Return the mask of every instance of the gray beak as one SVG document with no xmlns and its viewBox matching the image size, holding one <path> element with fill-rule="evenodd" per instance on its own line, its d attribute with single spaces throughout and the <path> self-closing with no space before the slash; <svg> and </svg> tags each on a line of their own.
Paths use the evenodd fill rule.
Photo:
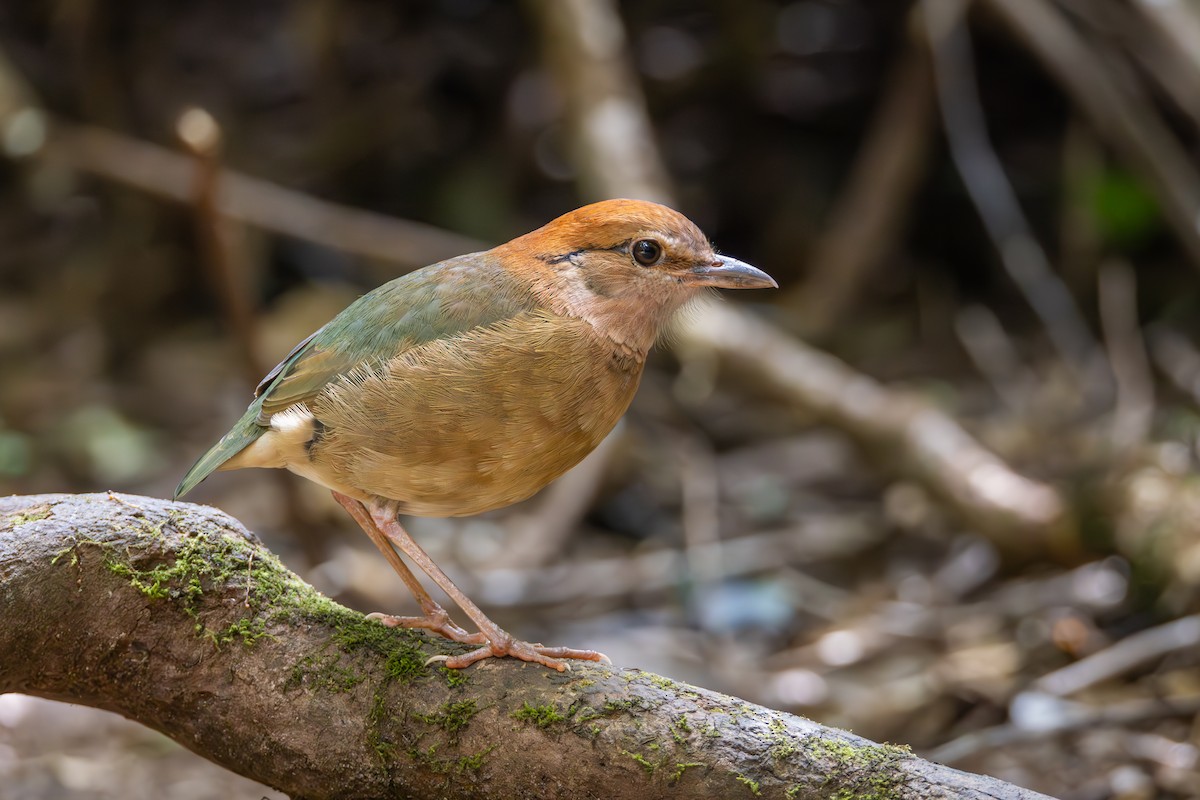
<svg viewBox="0 0 1200 800">
<path fill-rule="evenodd" d="M 716 260 L 710 264 L 694 267 L 685 275 L 684 282 L 698 286 L 709 286 L 734 289 L 778 288 L 778 284 L 771 276 L 751 265 L 728 256 L 717 256 Z"/>
</svg>

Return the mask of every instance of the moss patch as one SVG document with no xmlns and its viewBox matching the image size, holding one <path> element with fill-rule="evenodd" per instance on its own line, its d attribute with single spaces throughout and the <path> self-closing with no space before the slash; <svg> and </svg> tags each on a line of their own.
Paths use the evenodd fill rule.
<svg viewBox="0 0 1200 800">
<path fill-rule="evenodd" d="M 105 565 L 111 572 L 127 580 L 132 587 L 148 598 L 172 602 L 197 622 L 197 633 L 219 645 L 237 642 L 249 647 L 268 635 L 268 625 L 288 625 L 307 620 L 331 626 L 335 631 L 333 642 L 343 653 L 370 652 L 397 658 L 418 651 L 416 643 L 330 600 L 299 579 L 274 556 L 243 538 L 220 531 L 201 531 L 191 534 L 176 548 L 173 561 L 146 566 L 139 565 L 139 554 L 111 546 L 104 546 Z M 223 599 L 232 595 L 247 614 L 217 629 L 200 619 L 200 601 L 213 590 L 221 593 Z M 139 533 L 148 538 L 162 539 L 164 526 L 178 524 L 181 515 L 177 512 L 156 525 L 144 523 Z M 333 664 L 325 664 L 324 679 L 336 671 Z M 222 603 L 206 613 L 220 614 Z"/>
<path fill-rule="evenodd" d="M 672 723 L 671 728 L 673 738 L 677 743 L 682 745 L 686 742 L 687 738 L 692 732 L 692 728 L 684 714 L 680 714 Z"/>
<path fill-rule="evenodd" d="M 470 678 L 465 670 L 461 669 L 451 669 L 441 666 L 440 671 L 448 686 L 455 689 L 460 688 L 466 685 L 470 682 Z"/>
<path fill-rule="evenodd" d="M 221 631 L 204 630 L 205 635 L 209 637 L 217 647 L 237 641 L 248 647 L 252 646 L 261 639 L 266 638 L 276 639 L 276 637 L 266 631 L 266 621 L 261 617 L 245 617 L 231 624 Z"/>
<path fill-rule="evenodd" d="M 548 704 L 535 706 L 526 701 L 521 708 L 513 712 L 510 716 L 518 720 L 531 723 L 542 729 L 547 728 L 554 724 L 565 721 L 566 717 L 562 714 L 552 705 Z"/>
<path fill-rule="evenodd" d="M 455 771 L 459 773 L 471 772 L 479 770 L 485 761 L 486 756 L 496 747 L 493 745 L 478 753 L 472 755 L 460 757 L 455 764 Z"/>
<path fill-rule="evenodd" d="M 466 672 L 425 666 L 431 652 L 464 652 L 465 646 L 446 643 L 429 653 L 430 638 L 417 631 L 386 627 L 330 600 L 294 575 L 278 558 L 234 529 L 183 507 L 149 520 L 143 510 L 126 503 L 133 511 L 120 518 L 117 541 L 81 539 L 52 559 L 77 563 L 83 546 L 97 547 L 106 569 L 150 601 L 170 604 L 192 620 L 198 635 L 218 646 L 236 645 L 251 647 L 286 627 L 313 625 L 333 631 L 327 641 L 292 664 L 282 690 L 342 692 L 369 690 L 370 705 L 364 721 L 365 743 L 383 768 L 405 753 L 435 772 L 473 773 L 481 769 L 490 750 L 472 753 L 439 754 L 478 711 L 474 699 L 446 703 L 430 714 L 416 716 L 435 728 L 428 734 L 444 737 L 433 745 L 419 741 L 427 734 L 412 731 L 412 712 L 404 707 L 404 695 L 392 689 L 414 681 L 442 677 L 450 690 L 460 689 L 472 680 Z M 41 517 L 25 511 L 22 522 L 50 515 L 48 505 Z M 552 714 L 539 717 L 546 725 L 558 720 Z"/>
<path fill-rule="evenodd" d="M 626 755 L 636 762 L 641 767 L 648 777 L 652 777 L 656 769 L 656 765 L 640 754 L 625 750 L 621 752 Z"/>
<path fill-rule="evenodd" d="M 905 785 L 906 777 L 898 768 L 899 763 L 912 757 L 910 748 L 891 745 L 859 744 L 813 737 L 801 742 L 817 757 L 832 764 L 826 775 L 826 784 L 840 787 L 830 796 L 832 800 L 891 800 L 899 795 L 899 790 Z"/>
<path fill-rule="evenodd" d="M 413 715 L 422 721 L 441 728 L 452 736 L 468 724 L 470 720 L 477 712 L 476 700 L 466 700 L 457 702 L 449 702 L 444 704 L 435 712 L 431 714 L 421 714 Z"/>
<path fill-rule="evenodd" d="M 702 762 L 681 762 L 675 764 L 675 768 L 668 781 L 671 785 L 681 780 L 688 769 L 707 766 Z"/>
<path fill-rule="evenodd" d="M 5 520 L 13 529 L 32 522 L 43 520 L 51 516 L 51 509 L 49 504 L 40 504 L 11 515 Z"/>
<path fill-rule="evenodd" d="M 782 719 L 776 718 L 769 723 L 771 745 L 768 752 L 771 758 L 777 760 L 784 760 L 796 753 L 799 748 L 799 739 L 790 735 Z"/>
<path fill-rule="evenodd" d="M 364 674 L 341 664 L 341 653 L 306 656 L 294 665 L 284 686 L 285 692 L 305 685 L 311 688 L 337 693 L 348 692 L 365 680 Z"/>
<path fill-rule="evenodd" d="M 735 775 L 736 780 L 748 788 L 753 795 L 757 796 L 761 796 L 760 786 L 759 782 L 755 781 L 748 777 L 739 773 Z"/>
</svg>

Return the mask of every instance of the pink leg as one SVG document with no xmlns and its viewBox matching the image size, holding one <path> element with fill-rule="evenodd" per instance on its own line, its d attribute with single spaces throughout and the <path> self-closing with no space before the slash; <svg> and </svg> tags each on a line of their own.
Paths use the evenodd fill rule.
<svg viewBox="0 0 1200 800">
<path fill-rule="evenodd" d="M 368 507 L 373 524 L 396 546 L 430 577 L 467 615 L 479 628 L 486 642 L 482 647 L 466 654 L 445 658 L 445 667 L 462 668 L 482 659 L 507 655 L 523 660 L 538 663 L 562 672 L 570 668 L 568 664 L 560 659 L 576 659 L 611 663 L 607 657 L 597 651 L 545 646 L 517 640 L 494 623 L 467 597 L 417 544 L 390 512 L 373 505 Z"/>
<path fill-rule="evenodd" d="M 376 545 L 403 581 L 420 605 L 425 617 L 398 616 L 376 613 L 368 616 L 390 627 L 400 627 L 426 629 L 457 642 L 471 644 L 481 644 L 487 641 L 483 633 L 470 634 L 451 621 L 448 614 L 427 592 L 401 559 L 386 536 L 377 528 L 365 506 L 360 501 L 333 491 L 333 496 L 350 514 Z"/>
</svg>

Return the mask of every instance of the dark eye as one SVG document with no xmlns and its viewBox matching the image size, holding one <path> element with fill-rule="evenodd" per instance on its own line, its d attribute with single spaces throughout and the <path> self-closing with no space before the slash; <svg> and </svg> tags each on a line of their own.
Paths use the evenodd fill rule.
<svg viewBox="0 0 1200 800">
<path fill-rule="evenodd" d="M 631 250 L 634 260 L 639 264 L 643 266 L 651 266 L 659 262 L 663 255 L 663 250 L 661 245 L 657 241 L 650 239 L 642 239 L 633 243 Z"/>
</svg>

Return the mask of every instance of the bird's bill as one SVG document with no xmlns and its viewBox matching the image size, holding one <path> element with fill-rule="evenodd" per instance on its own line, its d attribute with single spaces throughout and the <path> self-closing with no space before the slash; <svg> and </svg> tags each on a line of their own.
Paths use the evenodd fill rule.
<svg viewBox="0 0 1200 800">
<path fill-rule="evenodd" d="M 710 264 L 694 267 L 684 275 L 685 282 L 693 285 L 737 289 L 768 288 L 778 288 L 777 282 L 765 272 L 749 264 L 727 256 L 717 256 L 715 261 Z"/>
</svg>

